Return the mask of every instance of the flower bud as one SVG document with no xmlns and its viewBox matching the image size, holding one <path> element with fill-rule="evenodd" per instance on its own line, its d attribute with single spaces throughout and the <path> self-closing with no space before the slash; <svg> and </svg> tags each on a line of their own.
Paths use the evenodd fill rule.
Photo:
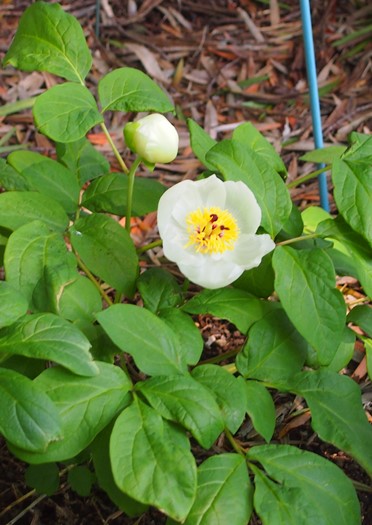
<svg viewBox="0 0 372 525">
<path fill-rule="evenodd" d="M 143 160 L 151 164 L 160 163 L 169 163 L 177 156 L 179 139 L 178 134 L 176 129 L 163 115 L 155 113 L 142 118 L 135 122 L 127 123 L 124 129 L 124 135 L 127 146 L 135 153 L 139 155 Z"/>
</svg>

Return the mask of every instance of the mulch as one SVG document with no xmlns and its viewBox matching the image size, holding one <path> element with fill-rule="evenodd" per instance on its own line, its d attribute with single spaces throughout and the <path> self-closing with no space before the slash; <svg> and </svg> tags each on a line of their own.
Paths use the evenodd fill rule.
<svg viewBox="0 0 372 525">
<path fill-rule="evenodd" d="M 100 77 L 110 71 L 123 66 L 136 67 L 146 72 L 166 90 L 176 106 L 176 115 L 172 117 L 180 135 L 180 155 L 169 165 L 160 166 L 152 175 L 168 186 L 185 178 L 194 178 L 204 169 L 191 151 L 185 118 L 192 118 L 217 140 L 226 139 L 241 122 L 251 121 L 277 149 L 287 166 L 289 182 L 316 169 L 300 160 L 301 155 L 314 148 L 302 38 L 299 1 L 207 0 L 200 2 L 189 0 L 102 0 L 98 25 L 95 0 L 61 1 L 65 9 L 79 19 L 93 55 L 93 68 L 86 81 L 95 94 Z M 314 33 L 324 138 L 325 145 L 345 144 L 351 131 L 371 134 L 372 118 L 371 80 L 372 76 L 372 42 L 371 38 L 372 6 L 368 0 L 323 1 L 313 0 L 312 4 Z M 162 525 L 167 519 L 153 509 L 139 519 L 126 518 L 96 486 L 89 497 L 83 498 L 74 493 L 62 477 L 59 491 L 51 497 L 39 496 L 24 484 L 25 465 L 8 453 L 5 443 L 0 443 L 0 524 L 9 525 L 89 525 Z M 28 148 L 55 157 L 54 145 L 35 130 L 27 100 L 60 81 L 46 72 L 25 73 L 8 68 L 0 70 L 0 153 L 3 157 L 16 148 Z M 313 433 L 307 420 L 289 424 L 296 400 L 278 395 L 275 401 L 279 416 L 275 439 L 300 446 L 326 457 L 337 464 L 355 481 L 368 486 L 369 479 L 361 468 L 341 452 L 321 442 Z M 196 319 L 204 338 L 206 358 L 236 349 L 244 343 L 244 337 L 233 326 L 209 315 Z M 22 13 L 31 2 L 2 0 L 0 7 L 0 59 L 5 55 Z M 134 114 L 108 113 L 106 124 L 124 157 L 130 162 L 130 153 L 122 142 L 122 127 Z M 302 209 L 319 203 L 317 181 L 312 181 L 291 190 L 293 201 Z M 150 242 L 156 234 L 154 217 L 149 216 L 136 224 L 137 243 Z M 89 136 L 92 143 L 109 158 L 113 170 L 120 169 L 100 129 L 93 129 Z M 338 282 L 347 300 L 360 299 L 364 294 L 355 280 L 345 279 Z M 372 496 L 362 488 L 358 493 L 361 504 L 364 525 L 372 525 Z M 360 368 L 361 354 L 357 348 L 350 372 L 359 383 L 366 379 L 366 371 Z M 328 184 L 331 212 L 335 212 L 330 179 Z M 11 104 L 23 100 L 26 108 L 20 111 Z M 253 516 L 251 525 L 259 525 L 259 519 Z M 156 265 L 156 252 L 151 255 Z"/>
</svg>

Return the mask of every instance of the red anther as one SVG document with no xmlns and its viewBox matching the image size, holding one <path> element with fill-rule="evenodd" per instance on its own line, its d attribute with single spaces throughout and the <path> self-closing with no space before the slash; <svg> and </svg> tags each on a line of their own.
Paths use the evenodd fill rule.
<svg viewBox="0 0 372 525">
<path fill-rule="evenodd" d="M 210 214 L 210 222 L 212 222 L 212 223 L 217 221 L 218 219 L 218 215 L 216 214 Z"/>
</svg>

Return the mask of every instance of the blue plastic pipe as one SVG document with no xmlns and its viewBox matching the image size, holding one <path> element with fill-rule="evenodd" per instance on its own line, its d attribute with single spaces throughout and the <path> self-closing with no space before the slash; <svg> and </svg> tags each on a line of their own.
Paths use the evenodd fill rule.
<svg viewBox="0 0 372 525">
<path fill-rule="evenodd" d="M 300 0 L 301 15 L 302 23 L 305 54 L 308 81 L 310 98 L 310 104 L 315 148 L 323 148 L 323 139 L 321 117 L 320 112 L 319 95 L 317 81 L 317 76 L 312 26 L 310 4 L 310 0 Z M 328 212 L 330 210 L 328 195 L 326 174 L 322 173 L 318 177 L 320 200 L 321 207 Z M 324 165 L 319 166 L 323 167 Z"/>
</svg>

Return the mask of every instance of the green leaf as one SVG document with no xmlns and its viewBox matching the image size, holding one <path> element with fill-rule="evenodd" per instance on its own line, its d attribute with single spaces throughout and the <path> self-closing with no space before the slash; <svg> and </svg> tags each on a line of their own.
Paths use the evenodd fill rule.
<svg viewBox="0 0 372 525">
<path fill-rule="evenodd" d="M 254 322 L 260 319 L 269 311 L 277 307 L 274 302 L 262 301 L 246 292 L 242 290 L 227 288 L 213 290 L 204 290 L 186 303 L 181 309 L 192 314 L 211 314 L 217 317 L 228 320 L 232 323 L 245 335 Z"/>
<path fill-rule="evenodd" d="M 259 297 L 267 298 L 274 292 L 274 279 L 275 275 L 272 266 L 272 256 L 273 252 L 271 252 L 264 256 L 259 266 L 246 271 L 233 283 L 234 287 L 245 291 Z"/>
<path fill-rule="evenodd" d="M 269 164 L 285 179 L 287 176 L 287 171 L 285 165 L 273 146 L 270 143 L 254 126 L 251 122 L 247 122 L 240 125 L 234 130 L 232 135 L 233 141 L 237 141 L 256 153 L 264 157 Z"/>
<path fill-rule="evenodd" d="M 21 174 L 20 174 L 7 163 L 4 159 L 0 158 L 0 187 L 1 187 L 8 191 L 27 191 L 29 188 L 27 182 Z"/>
<path fill-rule="evenodd" d="M 334 186 L 334 197 L 339 211 L 347 223 L 356 231 L 367 239 L 372 246 L 372 223 L 370 213 L 372 198 L 372 169 L 370 164 L 345 160 L 335 160 L 332 165 L 332 179 Z"/>
<path fill-rule="evenodd" d="M 254 465 L 250 465 L 255 474 L 255 482 L 254 507 L 264 525 L 307 525 L 311 524 L 324 525 L 338 524 L 343 525 L 360 525 L 360 511 L 358 499 L 352 483 L 342 471 L 337 466 L 318 455 L 287 445 L 264 445 L 251 448 L 247 455 L 249 461 L 259 462 L 265 470 L 266 474 Z"/>
<path fill-rule="evenodd" d="M 174 107 L 165 92 L 148 76 L 140 70 L 128 67 L 123 67 L 110 72 L 101 79 L 98 85 L 98 91 L 103 113 L 109 110 L 122 111 L 126 112 L 131 111 L 137 112 L 146 111 L 154 111 L 162 113 L 173 111 Z"/>
<path fill-rule="evenodd" d="M 4 328 L 0 333 L 0 353 L 22 355 L 28 357 L 53 361 L 60 364 L 79 375 L 90 376 L 97 374 L 98 370 L 89 352 L 90 344 L 84 334 L 70 323 L 53 314 L 41 313 L 26 316 L 8 328 Z"/>
<path fill-rule="evenodd" d="M 138 259 L 133 242 L 128 233 L 119 223 L 110 217 L 103 215 L 93 214 L 79 219 L 70 230 L 71 234 L 70 238 L 72 246 L 89 270 L 113 287 L 119 292 L 129 296 L 133 295 L 138 269 Z"/>
<path fill-rule="evenodd" d="M 246 410 L 251 420 L 256 431 L 269 443 L 274 433 L 276 420 L 275 406 L 271 395 L 265 386 L 259 382 L 251 380 L 245 382 L 246 398 Z"/>
<path fill-rule="evenodd" d="M 29 191 L 37 191 L 59 203 L 67 213 L 74 213 L 78 206 L 80 190 L 76 176 L 69 170 L 56 161 L 35 152 L 23 151 L 18 151 L 11 153 L 8 157 L 9 164 L 23 176 L 27 183 Z"/>
<path fill-rule="evenodd" d="M 195 497 L 197 476 L 195 460 L 189 449 L 189 443 L 185 436 L 172 426 L 150 407 L 135 399 L 131 406 L 124 410 L 115 423 L 110 442 L 110 453 L 114 479 L 119 488 L 131 497 L 143 503 L 157 507 L 176 520 L 184 520 L 190 509 Z"/>
<path fill-rule="evenodd" d="M 291 390 L 304 397 L 311 411 L 312 417 L 312 427 L 319 435 L 321 439 L 330 443 L 354 457 L 365 469 L 372 476 L 372 452 L 371 447 L 372 431 L 362 407 L 360 390 L 357 384 L 347 376 L 338 374 L 332 371 L 324 369 L 316 371 L 304 371 L 294 377 L 291 386 Z"/>
<path fill-rule="evenodd" d="M 94 481 L 94 477 L 92 473 L 87 466 L 76 466 L 68 472 L 67 481 L 73 491 L 74 490 L 80 497 L 86 497 L 90 495 L 92 486 Z"/>
<path fill-rule="evenodd" d="M 111 433 L 113 424 L 110 424 L 97 436 L 91 445 L 94 470 L 97 477 L 98 485 L 101 487 L 120 510 L 124 511 L 127 516 L 132 517 L 138 516 L 142 514 L 146 511 L 147 506 L 131 498 L 119 489 L 114 480 L 111 466 L 109 450 Z"/>
<path fill-rule="evenodd" d="M 314 348 L 317 352 L 320 365 L 328 365 L 333 358 L 341 341 L 344 332 L 346 309 L 342 294 L 336 289 L 334 268 L 331 260 L 324 250 L 317 248 L 310 250 L 297 250 L 284 246 L 276 247 L 273 257 L 273 263 L 275 274 L 275 289 L 289 318 L 301 334 Z"/>
<path fill-rule="evenodd" d="M 217 144 L 217 141 L 212 138 L 208 133 L 193 120 L 189 118 L 187 119 L 187 123 L 190 135 L 191 147 L 195 155 L 200 161 L 205 166 L 211 171 L 215 171 L 215 166 L 207 161 L 206 156 L 207 152 L 215 145 Z"/>
<path fill-rule="evenodd" d="M 120 368 L 112 364 L 96 362 L 99 372 L 95 377 L 83 377 L 75 375 L 60 367 L 55 367 L 47 369 L 35 379 L 34 383 L 48 395 L 57 407 L 56 414 L 60 416 L 63 439 L 51 443 L 43 453 L 31 453 L 19 448 L 11 447 L 12 452 L 24 461 L 34 464 L 56 461 L 62 461 L 73 458 L 88 446 L 96 436 L 130 401 L 130 397 L 127 393 L 131 386 L 129 379 Z"/>
<path fill-rule="evenodd" d="M 77 176 L 80 186 L 83 186 L 87 181 L 92 180 L 107 174 L 110 170 L 110 165 L 107 159 L 98 151 L 93 146 L 86 137 L 84 137 L 74 142 L 64 143 L 56 143 L 56 150 L 59 161 L 62 163 Z"/>
<path fill-rule="evenodd" d="M 111 173 L 99 178 L 90 184 L 84 194 L 82 205 L 92 211 L 112 213 L 121 216 L 125 216 L 127 208 L 128 178 L 125 174 L 117 173 Z M 137 177 L 134 184 L 132 206 L 132 216 L 141 216 L 156 210 L 161 196 L 166 189 L 163 185 L 156 181 L 149 179 Z"/>
<path fill-rule="evenodd" d="M 85 40 L 83 31 L 77 19 L 66 12 L 57 4 L 50 4 L 43 2 L 37 2 L 26 9 L 19 22 L 19 26 L 14 39 L 4 59 L 4 65 L 10 64 L 17 68 L 27 71 L 46 71 L 75 82 L 82 82 L 91 67 L 92 61 L 91 55 Z"/>
<path fill-rule="evenodd" d="M 102 301 L 100 293 L 91 281 L 87 278 L 79 274 L 74 282 L 69 282 L 62 286 L 57 296 L 56 312 L 62 317 L 70 321 L 77 321 L 83 319 L 90 321 L 94 321 L 95 317 L 95 313 L 99 312 L 102 308 Z"/>
<path fill-rule="evenodd" d="M 360 133 L 356 132 L 352 132 L 349 137 L 350 144 L 347 150 L 343 155 L 343 159 L 348 160 L 356 161 L 371 162 L 372 158 L 372 139 L 370 135 Z"/>
<path fill-rule="evenodd" d="M 221 524 L 246 525 L 249 521 L 252 511 L 253 492 L 244 458 L 237 454 L 226 453 L 210 457 L 203 462 L 198 469 L 198 483 L 195 501 L 183 525 L 214 525 Z"/>
<path fill-rule="evenodd" d="M 229 429 L 232 434 L 235 434 L 241 425 L 244 419 L 246 410 L 244 381 L 241 381 L 226 370 L 219 366 L 211 364 L 207 364 L 195 367 L 192 372 L 192 377 L 212 393 L 221 411 L 225 426 Z"/>
<path fill-rule="evenodd" d="M 340 371 L 348 365 L 353 357 L 354 353 L 356 336 L 355 332 L 347 327 L 345 327 L 344 331 L 344 335 L 340 345 L 332 361 L 328 364 L 327 368 L 336 372 Z M 318 366 L 314 367 L 318 369 Z"/>
<path fill-rule="evenodd" d="M 202 447 L 206 449 L 210 448 L 219 435 L 223 432 L 224 426 L 220 410 L 213 396 L 209 390 L 189 376 L 164 376 L 154 377 L 145 381 L 137 383 L 136 388 L 146 399 L 153 408 L 164 418 L 178 423 L 190 431 L 194 438 L 199 442 Z"/>
<path fill-rule="evenodd" d="M 163 321 L 170 327 L 175 334 L 178 340 L 179 351 L 188 365 L 194 365 L 198 363 L 200 359 L 204 346 L 204 342 L 200 332 L 191 317 L 178 308 L 170 308 L 161 310 L 159 317 Z"/>
<path fill-rule="evenodd" d="M 359 235 L 339 216 L 335 219 L 330 219 L 322 222 L 317 229 L 317 233 L 327 238 L 329 237 L 340 242 L 349 255 L 353 262 L 357 276 L 362 285 L 365 292 L 372 299 L 372 268 L 371 251 L 365 239 Z"/>
<path fill-rule="evenodd" d="M 318 163 L 323 163 L 330 164 L 341 157 L 341 155 L 347 150 L 346 146 L 340 145 L 334 145 L 323 148 L 314 150 L 306 153 L 300 157 L 300 160 L 309 162 Z"/>
<path fill-rule="evenodd" d="M 45 494 L 48 496 L 52 496 L 58 490 L 60 485 L 59 470 L 55 463 L 48 463 L 40 465 L 29 465 L 25 472 L 25 481 L 28 486 L 35 489 L 38 494 Z"/>
<path fill-rule="evenodd" d="M 28 378 L 21 374 L 10 369 L 0 368 L 0 433 L 12 444 L 31 451 L 43 451 L 51 441 L 61 438 L 60 420 L 55 407 L 50 398 Z"/>
<path fill-rule="evenodd" d="M 96 315 L 97 320 L 115 344 L 122 350 L 130 354 L 141 371 L 149 375 L 162 375 L 167 374 L 172 375 L 185 373 L 187 368 L 184 357 L 181 353 L 175 333 L 159 318 L 144 308 L 128 304 L 121 304 L 112 306 Z"/>
<path fill-rule="evenodd" d="M 0 194 L 0 226 L 12 230 L 14 230 L 35 220 L 43 221 L 47 226 L 53 230 L 63 232 L 68 225 L 69 221 L 68 217 L 60 204 L 42 194 L 35 192 L 13 191 Z"/>
<path fill-rule="evenodd" d="M 72 83 L 65 83 L 54 86 L 37 98 L 33 107 L 33 114 L 37 128 L 43 134 L 58 142 L 73 142 L 82 138 L 95 125 L 103 122 L 103 117 L 98 111 L 95 99 L 88 89 L 83 85 Z"/>
<path fill-rule="evenodd" d="M 145 307 L 152 312 L 156 314 L 161 310 L 178 306 L 182 299 L 182 295 L 180 287 L 175 277 L 164 269 L 160 268 L 150 268 L 150 269 L 141 274 L 137 282 L 137 288 L 141 295 Z"/>
<path fill-rule="evenodd" d="M 69 276 L 76 266 L 76 262 L 71 254 L 68 250 L 62 236 L 58 233 L 49 230 L 48 226 L 44 223 L 39 221 L 34 221 L 22 226 L 12 233 L 6 246 L 4 257 L 4 263 L 6 278 L 9 284 L 20 290 L 27 299 L 32 307 L 33 305 L 33 295 L 37 286 L 39 285 L 48 270 L 57 270 Z"/>
<path fill-rule="evenodd" d="M 24 295 L 18 289 L 11 286 L 8 282 L 0 281 L 0 328 L 2 328 L 10 325 L 26 314 L 28 307 L 28 302 Z"/>
<path fill-rule="evenodd" d="M 365 305 L 359 305 L 354 307 L 350 312 L 347 317 L 347 321 L 355 324 L 359 326 L 368 336 L 372 337 L 372 308 L 367 304 Z"/>
<path fill-rule="evenodd" d="M 250 330 L 248 339 L 243 349 L 238 355 L 236 361 L 237 368 L 244 377 L 256 379 L 270 382 L 274 380 L 285 380 L 291 377 L 295 373 L 301 370 L 306 358 L 307 343 L 300 335 L 291 323 L 285 313 L 282 309 L 277 309 L 269 313 L 263 318 L 255 323 Z"/>
<path fill-rule="evenodd" d="M 207 161 L 216 167 L 223 175 L 226 180 L 239 181 L 243 181 L 253 192 L 262 211 L 261 225 L 273 238 L 280 231 L 290 214 L 292 205 L 289 193 L 283 181 L 272 165 L 267 162 L 266 159 L 255 152 L 247 149 L 245 145 L 237 141 L 229 140 L 223 140 L 211 149 L 206 155 Z"/>
</svg>

